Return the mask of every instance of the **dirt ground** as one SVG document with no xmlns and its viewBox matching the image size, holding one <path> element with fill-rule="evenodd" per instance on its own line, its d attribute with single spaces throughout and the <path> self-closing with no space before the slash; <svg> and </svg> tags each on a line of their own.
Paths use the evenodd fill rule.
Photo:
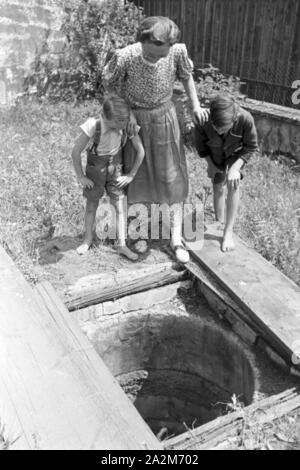
<svg viewBox="0 0 300 470">
<path fill-rule="evenodd" d="M 76 249 L 82 241 L 82 234 L 77 237 L 56 237 L 50 240 L 40 243 L 38 252 L 39 252 L 38 264 L 42 279 L 48 279 L 57 290 L 61 292 L 68 286 L 73 284 L 79 279 L 88 275 L 106 272 L 116 272 L 120 269 L 136 270 L 148 265 L 167 262 L 173 260 L 167 252 L 170 243 L 163 241 L 149 242 L 147 253 L 139 255 L 139 259 L 136 263 L 131 261 L 118 254 L 113 242 L 105 241 L 95 240 L 93 246 L 86 254 L 81 256 L 77 254 Z"/>
</svg>

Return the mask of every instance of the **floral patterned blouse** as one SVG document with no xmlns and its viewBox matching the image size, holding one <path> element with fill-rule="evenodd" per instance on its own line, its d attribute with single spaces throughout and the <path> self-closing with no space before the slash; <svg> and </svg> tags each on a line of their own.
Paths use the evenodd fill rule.
<svg viewBox="0 0 300 470">
<path fill-rule="evenodd" d="M 189 78 L 193 69 L 193 63 L 189 58 L 185 44 L 176 44 L 171 47 L 168 56 L 160 59 L 156 63 L 152 63 L 146 60 L 143 55 L 142 44 L 139 42 L 116 51 L 114 55 L 104 69 L 104 80 L 108 88 L 115 91 L 126 100 L 131 107 L 153 108 L 171 99 L 175 80 L 185 80 Z"/>
</svg>

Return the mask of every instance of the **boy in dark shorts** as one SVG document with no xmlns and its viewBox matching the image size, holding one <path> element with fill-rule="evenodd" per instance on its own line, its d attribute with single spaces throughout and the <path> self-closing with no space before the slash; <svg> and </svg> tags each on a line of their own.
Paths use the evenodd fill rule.
<svg viewBox="0 0 300 470">
<path fill-rule="evenodd" d="M 225 252 L 234 250 L 233 231 L 234 223 L 239 203 L 240 193 L 240 182 L 243 177 L 241 170 L 251 157 L 258 151 L 257 134 L 253 118 L 250 113 L 240 107 L 233 97 L 226 95 L 217 95 L 212 101 L 210 107 L 210 119 L 203 127 L 197 126 L 195 130 L 195 145 L 200 158 L 206 158 L 208 165 L 208 175 L 213 182 L 214 206 L 216 220 L 225 225 L 221 249 Z M 225 200 L 227 187 L 227 201 Z"/>
<path fill-rule="evenodd" d="M 99 201 L 106 191 L 115 210 L 117 221 L 118 249 L 119 253 L 134 261 L 138 259 L 137 255 L 130 250 L 126 245 L 124 198 L 123 188 L 132 182 L 144 157 L 144 149 L 138 134 L 129 138 L 136 153 L 136 157 L 131 169 L 128 174 L 122 175 L 122 148 L 128 138 L 125 131 L 130 115 L 130 109 L 123 99 L 111 94 L 104 101 L 99 118 L 89 118 L 81 127 L 81 133 L 75 142 L 72 152 L 72 158 L 76 174 L 83 188 L 83 194 L 86 199 L 85 224 L 85 237 L 83 242 L 77 249 L 78 254 L 83 254 L 87 252 L 93 242 L 93 228 Z M 88 146 L 86 173 L 82 171 L 81 154 Z"/>
</svg>

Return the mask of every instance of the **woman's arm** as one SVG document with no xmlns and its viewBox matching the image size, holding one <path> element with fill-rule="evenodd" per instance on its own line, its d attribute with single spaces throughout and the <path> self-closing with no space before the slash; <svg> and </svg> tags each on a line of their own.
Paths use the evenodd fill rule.
<svg viewBox="0 0 300 470">
<path fill-rule="evenodd" d="M 138 126 L 136 118 L 132 110 L 130 110 L 130 114 L 127 127 L 127 135 L 130 136 L 137 136 L 140 129 L 140 126 Z"/>
<path fill-rule="evenodd" d="M 132 136 L 131 141 L 133 146 L 136 152 L 136 156 L 134 164 L 129 173 L 132 177 L 133 178 L 134 178 L 144 158 L 145 154 L 144 148 L 141 140 L 139 136 L 137 135 L 133 137 Z"/>
<path fill-rule="evenodd" d="M 192 109 L 193 121 L 197 124 L 201 126 L 207 122 L 209 118 L 209 110 L 201 107 L 198 98 L 197 94 L 194 80 L 192 74 L 190 74 L 189 78 L 182 81 L 183 85 L 188 96 L 190 100 Z"/>
<path fill-rule="evenodd" d="M 118 186 L 118 187 L 122 188 L 126 186 L 131 183 L 135 176 L 144 158 L 145 154 L 144 148 L 142 144 L 142 142 L 139 136 L 138 135 L 131 138 L 131 142 L 136 152 L 136 157 L 133 165 L 129 173 L 118 178 L 117 182 Z"/>
</svg>

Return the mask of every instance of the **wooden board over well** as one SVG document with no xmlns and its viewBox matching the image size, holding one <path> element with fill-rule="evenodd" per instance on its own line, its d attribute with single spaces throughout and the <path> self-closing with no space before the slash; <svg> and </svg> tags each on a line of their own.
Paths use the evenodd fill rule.
<svg viewBox="0 0 300 470">
<path fill-rule="evenodd" d="M 0 423 L 5 426 L 5 438 L 15 442 L 10 449 L 160 449 L 161 445 L 110 373 L 103 362 L 59 298 L 49 283 L 44 283 L 33 289 L 28 284 L 4 250 L 0 246 Z"/>
<path fill-rule="evenodd" d="M 222 231 L 214 224 L 207 226 L 203 248 L 199 249 L 199 243 L 186 243 L 193 258 L 198 261 L 230 295 L 248 316 L 252 328 L 254 326 L 259 335 L 265 339 L 291 366 L 299 366 L 300 360 L 294 355 L 300 352 L 300 288 L 255 251 L 248 246 L 235 235 L 236 248 L 234 252 L 223 253 L 220 248 L 222 237 Z"/>
</svg>

